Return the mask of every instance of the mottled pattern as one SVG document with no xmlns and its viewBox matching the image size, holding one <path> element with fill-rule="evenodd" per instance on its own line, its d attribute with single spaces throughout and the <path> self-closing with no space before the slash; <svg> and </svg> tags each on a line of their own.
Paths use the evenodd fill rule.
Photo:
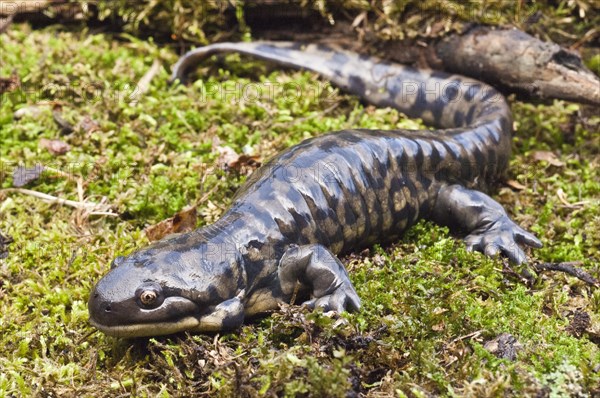
<svg viewBox="0 0 600 398">
<path fill-rule="evenodd" d="M 392 107 L 442 129 L 434 131 L 414 131 L 348 130 L 331 133 L 305 141 L 283 152 L 254 173 L 237 194 L 230 209 L 213 225 L 159 242 L 126 258 L 98 283 L 90 299 L 90 317 L 93 324 L 106 333 L 119 336 L 158 335 L 184 330 L 203 331 L 236 328 L 246 317 L 277 308 L 278 303 L 301 297 L 309 299 L 306 304 L 339 311 L 359 309 L 360 301 L 336 255 L 380 242 L 391 242 L 420 218 L 428 218 L 466 233 L 468 247 L 493 256 L 500 252 L 516 262 L 524 262 L 525 256 L 518 244 L 539 246 L 537 239 L 515 225 L 500 206 L 482 192 L 501 175 L 508 165 L 512 120 L 506 100 L 491 87 L 472 79 L 433 71 L 418 70 L 381 61 L 374 58 L 320 45 L 258 42 L 254 43 L 221 43 L 197 49 L 187 54 L 175 65 L 173 79 L 183 79 L 187 70 L 212 54 L 237 52 L 293 67 L 315 71 L 333 83 L 375 105 Z M 144 293 L 146 297 L 158 298 L 149 306 L 138 298 Z"/>
</svg>

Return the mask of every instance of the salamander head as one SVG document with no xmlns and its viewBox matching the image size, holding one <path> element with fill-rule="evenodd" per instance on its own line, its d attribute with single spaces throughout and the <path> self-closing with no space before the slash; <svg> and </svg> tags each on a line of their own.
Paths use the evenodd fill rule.
<svg viewBox="0 0 600 398">
<path fill-rule="evenodd" d="M 242 303 L 245 283 L 245 276 L 235 255 L 229 255 L 230 259 L 222 259 L 220 254 L 210 253 L 203 247 L 183 252 L 168 250 L 169 245 L 152 246 L 128 257 L 118 257 L 112 263 L 110 272 L 99 281 L 91 293 L 88 305 L 91 324 L 106 334 L 119 337 L 134 337 L 163 335 L 186 331 L 215 331 L 235 328 L 243 322 L 244 310 Z"/>
</svg>

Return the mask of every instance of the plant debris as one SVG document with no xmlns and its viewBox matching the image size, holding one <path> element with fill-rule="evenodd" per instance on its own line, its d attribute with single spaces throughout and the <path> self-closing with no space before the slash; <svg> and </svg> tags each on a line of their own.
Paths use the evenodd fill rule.
<svg viewBox="0 0 600 398">
<path fill-rule="evenodd" d="M 13 239 L 12 237 L 7 235 L 3 235 L 1 231 L 0 232 L 0 259 L 4 259 L 8 257 L 9 251 L 8 246 L 15 241 Z"/>
<path fill-rule="evenodd" d="M 538 263 L 533 265 L 534 269 L 539 272 L 544 271 L 557 271 L 566 273 L 579 279 L 588 284 L 596 287 L 600 287 L 600 282 L 585 271 L 577 267 L 577 266 L 582 264 L 582 262 L 564 262 L 560 263 Z"/>
<path fill-rule="evenodd" d="M 96 215 L 117 216 L 119 215 L 110 211 L 112 206 L 106 203 L 104 199 L 99 203 L 88 201 L 76 201 L 60 198 L 55 196 L 32 190 L 20 188 L 8 188 L 6 189 L 0 190 L 0 192 L 13 193 L 18 193 L 35 197 L 49 203 L 69 206 L 77 209 L 84 210 L 90 215 Z"/>
<path fill-rule="evenodd" d="M 520 191 L 525 189 L 528 187 L 515 180 L 511 179 L 510 179 L 506 181 L 506 185 L 507 185 L 513 189 Z"/>
<path fill-rule="evenodd" d="M 514 336 L 508 333 L 503 333 L 495 338 L 484 343 L 484 348 L 499 358 L 514 361 L 517 359 L 517 353 L 522 347 Z"/>
<path fill-rule="evenodd" d="M 561 161 L 558 158 L 553 152 L 549 151 L 534 151 L 532 154 L 533 159 L 537 161 L 545 161 L 549 163 L 551 165 L 557 167 L 563 167 L 565 164 Z"/>
<path fill-rule="evenodd" d="M 138 101 L 141 97 L 147 93 L 150 87 L 152 80 L 158 74 L 162 67 L 161 62 L 156 58 L 148 71 L 144 75 L 137 84 L 136 88 L 131 96 L 131 101 L 134 103 Z"/>
<path fill-rule="evenodd" d="M 91 118 L 91 117 L 86 115 L 79 121 L 75 127 L 76 130 L 81 131 L 85 133 L 93 133 L 93 132 L 101 130 L 99 123 Z"/>
<path fill-rule="evenodd" d="M 55 106 L 53 110 L 52 111 L 52 115 L 54 120 L 59 127 L 60 129 L 60 134 L 62 135 L 66 135 L 71 134 L 74 130 L 74 128 L 72 124 L 65 120 L 62 116 L 62 108 L 59 106 Z"/>
<path fill-rule="evenodd" d="M 156 224 L 148 227 L 144 230 L 146 235 L 150 241 L 156 241 L 170 234 L 190 232 L 196 228 L 197 220 L 197 210 L 196 206 L 192 206 L 186 208 L 175 214 L 175 215 Z"/>
<path fill-rule="evenodd" d="M 260 167 L 259 157 L 254 155 L 240 154 L 236 153 L 231 147 L 218 145 L 217 144 L 216 149 L 219 154 L 218 163 L 220 167 L 226 170 L 233 170 L 243 175 L 250 175 L 256 168 Z"/>
<path fill-rule="evenodd" d="M 60 140 L 50 140 L 45 138 L 41 138 L 39 142 L 40 147 L 47 149 L 51 154 L 56 155 L 63 155 L 71 149 L 70 145 Z"/>
<path fill-rule="evenodd" d="M 591 323 L 591 319 L 590 315 L 586 312 L 581 310 L 576 310 L 573 314 L 569 324 L 565 330 L 570 333 L 575 337 L 580 338 L 586 330 L 590 327 Z"/>
<path fill-rule="evenodd" d="M 8 78 L 0 77 L 0 95 L 1 95 L 8 92 L 12 92 L 18 89 L 21 85 L 19 77 L 16 72 L 13 71 L 13 74 L 9 77 Z"/>
</svg>

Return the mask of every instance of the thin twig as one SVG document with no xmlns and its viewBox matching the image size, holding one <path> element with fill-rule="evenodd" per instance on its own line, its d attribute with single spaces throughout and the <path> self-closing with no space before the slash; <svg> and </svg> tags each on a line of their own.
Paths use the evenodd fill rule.
<svg viewBox="0 0 600 398">
<path fill-rule="evenodd" d="M 196 132 L 195 131 L 195 129 L 189 124 L 180 110 L 176 110 L 175 113 L 176 115 L 185 127 L 192 133 Z"/>
<path fill-rule="evenodd" d="M 158 59 L 155 59 L 151 67 L 138 82 L 136 91 L 132 94 L 131 98 L 133 103 L 137 102 L 145 93 L 149 90 L 152 79 L 158 74 L 162 65 Z"/>
<path fill-rule="evenodd" d="M 119 214 L 112 212 L 94 211 L 90 212 L 89 215 L 107 216 L 119 216 Z"/>
<path fill-rule="evenodd" d="M 219 186 L 217 185 L 215 185 L 207 192 L 203 194 L 203 196 L 197 200 L 195 205 L 193 206 L 197 206 L 205 202 L 214 192 L 218 190 Z"/>
<path fill-rule="evenodd" d="M 594 38 L 600 34 L 600 30 L 595 29 L 597 28 L 592 28 L 582 36 L 582 37 L 569 47 L 570 50 L 578 50 L 581 46 L 587 42 L 592 41 Z"/>
<path fill-rule="evenodd" d="M 47 166 L 43 166 L 44 170 L 44 171 L 48 171 L 54 173 L 59 177 L 65 178 L 73 182 L 77 182 L 77 178 L 76 178 L 72 175 L 61 170 L 51 167 Z"/>
<path fill-rule="evenodd" d="M 451 344 L 455 343 L 462 340 L 469 339 L 475 337 L 477 337 L 483 333 L 483 330 L 477 330 L 477 331 L 461 336 L 455 338 L 449 342 L 445 344 L 447 346 Z"/>
<path fill-rule="evenodd" d="M 533 265 L 533 266 L 537 272 L 546 270 L 553 271 L 558 271 L 566 273 L 579 279 L 591 285 L 596 287 L 600 287 L 600 282 L 593 277 L 589 273 L 575 266 L 583 264 L 579 261 L 575 262 L 549 263 L 542 263 Z"/>
<path fill-rule="evenodd" d="M 20 188 L 5 188 L 7 189 L 0 190 L 0 192 L 14 192 L 32 196 L 47 202 L 73 207 L 78 209 L 87 210 L 95 214 L 111 216 L 118 216 L 118 214 L 110 212 L 102 211 L 101 210 L 108 208 L 108 205 L 91 202 L 81 202 L 64 199 L 37 191 Z"/>
</svg>

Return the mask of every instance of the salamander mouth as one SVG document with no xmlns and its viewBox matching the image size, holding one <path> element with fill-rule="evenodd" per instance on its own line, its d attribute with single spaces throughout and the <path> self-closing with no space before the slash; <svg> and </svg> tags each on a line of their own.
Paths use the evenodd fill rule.
<svg viewBox="0 0 600 398">
<path fill-rule="evenodd" d="M 197 303 L 183 297 L 167 297 L 159 307 L 151 309 L 141 308 L 133 298 L 118 302 L 112 302 L 94 291 L 90 298 L 89 305 L 90 324 L 106 334 L 117 337 L 139 337 L 165 335 L 194 329 L 198 326 L 203 312 Z"/>
<path fill-rule="evenodd" d="M 90 324 L 104 333 L 111 336 L 122 338 L 147 337 L 151 336 L 166 335 L 196 329 L 200 323 L 199 319 L 193 316 L 185 317 L 181 319 L 164 322 L 131 324 L 125 325 L 116 325 L 110 326 L 99 323 L 90 316 Z"/>
</svg>

